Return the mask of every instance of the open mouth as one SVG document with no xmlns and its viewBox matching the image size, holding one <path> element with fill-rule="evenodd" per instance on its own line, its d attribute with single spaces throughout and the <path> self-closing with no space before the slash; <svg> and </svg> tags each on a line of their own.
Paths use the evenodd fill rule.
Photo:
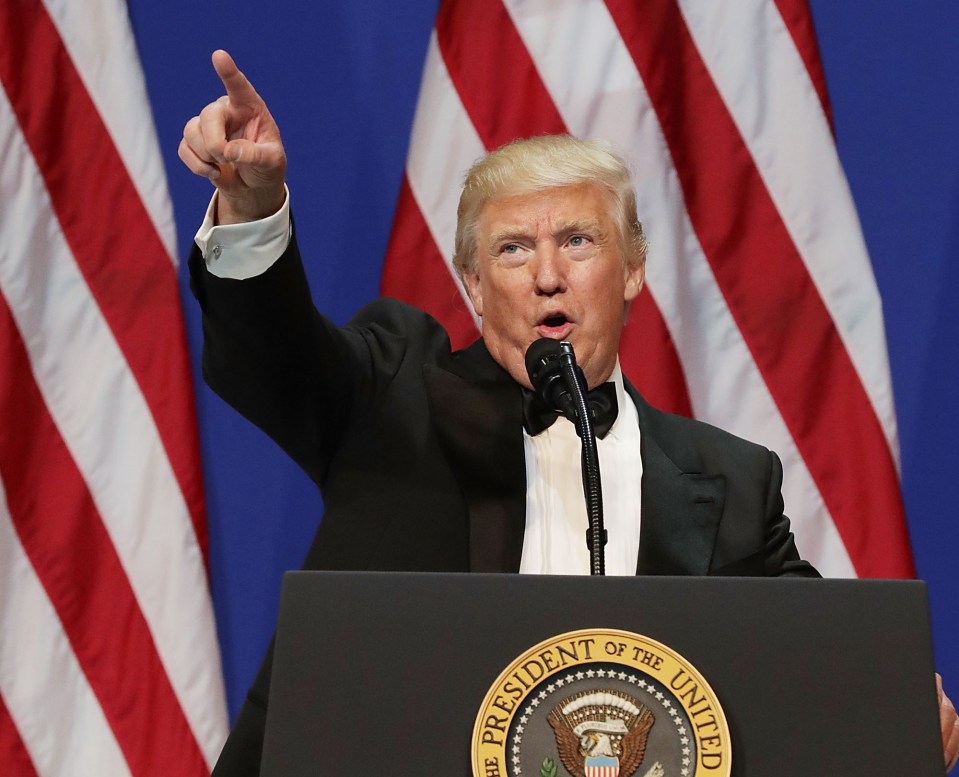
<svg viewBox="0 0 959 777">
<path fill-rule="evenodd" d="M 537 328 L 539 332 L 542 336 L 549 337 L 563 338 L 567 336 L 571 327 L 571 322 L 567 315 L 561 312 L 556 312 L 545 316 L 540 322 Z"/>
<path fill-rule="evenodd" d="M 541 323 L 545 326 L 551 328 L 561 327 L 569 322 L 565 315 L 559 313 L 557 314 L 553 314 L 545 317 Z"/>
</svg>

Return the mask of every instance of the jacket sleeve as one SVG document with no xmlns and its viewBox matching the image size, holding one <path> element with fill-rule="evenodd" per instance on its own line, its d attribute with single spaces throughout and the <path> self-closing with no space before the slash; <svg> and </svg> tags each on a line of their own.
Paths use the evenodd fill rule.
<svg viewBox="0 0 959 777">
<path fill-rule="evenodd" d="M 789 519 L 784 512 L 784 502 L 782 494 L 783 470 L 779 457 L 774 452 L 769 452 L 770 462 L 765 515 L 765 539 L 764 568 L 766 576 L 820 577 L 819 573 L 809 562 L 802 559 L 796 546 Z"/>
<path fill-rule="evenodd" d="M 264 274 L 243 280 L 218 278 L 207 271 L 200 251 L 195 245 L 190 257 L 191 287 L 202 308 L 204 340 L 202 366 L 204 379 L 217 394 L 266 433 L 319 484 L 344 429 L 345 423 L 357 402 L 361 402 L 374 383 L 368 344 L 360 335 L 337 327 L 314 308 L 295 237 L 281 257 Z"/>
</svg>

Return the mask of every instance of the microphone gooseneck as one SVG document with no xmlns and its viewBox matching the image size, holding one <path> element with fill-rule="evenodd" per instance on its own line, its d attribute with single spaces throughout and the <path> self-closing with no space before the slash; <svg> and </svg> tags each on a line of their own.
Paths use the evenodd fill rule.
<svg viewBox="0 0 959 777">
<path fill-rule="evenodd" d="M 605 575 L 604 548 L 607 538 L 603 523 L 602 491 L 596 439 L 588 406 L 585 376 L 577 364 L 571 343 L 543 338 L 531 344 L 526 353 L 525 360 L 527 372 L 534 389 L 547 404 L 557 410 L 574 423 L 582 444 L 581 466 L 589 529 L 586 533 L 587 546 L 590 552 L 590 569 L 592 575 Z"/>
</svg>

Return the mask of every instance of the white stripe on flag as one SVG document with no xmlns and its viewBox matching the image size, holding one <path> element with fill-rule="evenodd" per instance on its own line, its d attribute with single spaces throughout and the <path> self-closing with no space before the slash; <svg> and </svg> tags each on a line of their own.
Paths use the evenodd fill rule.
<svg viewBox="0 0 959 777">
<path fill-rule="evenodd" d="M 407 174 L 411 190 L 451 275 L 456 276 L 451 264 L 454 246 L 456 219 L 456 205 L 463 178 L 471 165 L 485 154 L 486 150 L 478 136 L 453 85 L 439 50 L 435 29 L 430 38 L 423 78 L 413 125 L 407 165 Z M 456 280 L 456 286 L 478 327 L 479 322 L 461 284 Z"/>
</svg>

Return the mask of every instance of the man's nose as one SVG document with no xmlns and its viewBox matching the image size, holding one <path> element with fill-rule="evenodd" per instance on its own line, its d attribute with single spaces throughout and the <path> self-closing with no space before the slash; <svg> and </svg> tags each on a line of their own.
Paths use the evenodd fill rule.
<svg viewBox="0 0 959 777">
<path fill-rule="evenodd" d="M 549 296 L 563 291 L 567 288 L 563 260 L 557 247 L 553 246 L 541 246 L 537 247 L 535 260 L 532 264 L 533 276 L 536 293 Z"/>
</svg>

